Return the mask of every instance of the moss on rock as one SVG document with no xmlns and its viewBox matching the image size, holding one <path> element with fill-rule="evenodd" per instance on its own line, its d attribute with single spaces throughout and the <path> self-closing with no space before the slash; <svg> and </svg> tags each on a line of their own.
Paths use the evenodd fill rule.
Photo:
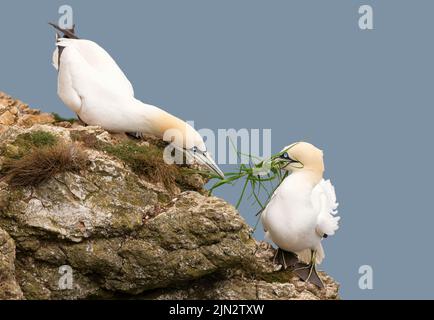
<svg viewBox="0 0 434 320">
<path fill-rule="evenodd" d="M 39 184 L 14 187 L 5 181 L 0 182 L 0 298 L 53 299 L 127 298 L 188 299 L 295 299 L 316 298 L 337 299 L 338 285 L 330 278 L 321 273 L 327 288 L 321 291 L 305 284 L 288 272 L 276 272 L 272 260 L 274 250 L 259 243 L 252 238 L 250 228 L 233 206 L 220 199 L 208 196 L 202 187 L 206 180 L 186 168 L 165 164 L 162 157 L 165 144 L 159 140 L 137 141 L 111 134 L 98 127 L 83 127 L 75 123 L 70 126 L 41 125 L 0 127 L 0 161 L 21 159 L 33 151 L 51 148 L 59 144 L 77 143 L 86 150 L 87 164 L 82 170 L 57 172 Z M 73 272 L 73 287 L 70 291 L 59 288 L 59 267 L 69 265 Z M 7 98 L 7 109 L 17 107 L 11 98 Z M 16 112 L 16 124 L 20 123 L 20 114 Z M 31 108 L 25 107 L 26 114 L 32 114 Z"/>
<path fill-rule="evenodd" d="M 4 157 L 11 159 L 20 159 L 27 154 L 32 150 L 36 148 L 41 148 L 54 146 L 58 141 L 57 137 L 50 132 L 40 131 L 35 131 L 33 132 L 29 132 L 18 135 L 12 143 L 8 144 L 2 145 L 1 152 Z"/>
</svg>

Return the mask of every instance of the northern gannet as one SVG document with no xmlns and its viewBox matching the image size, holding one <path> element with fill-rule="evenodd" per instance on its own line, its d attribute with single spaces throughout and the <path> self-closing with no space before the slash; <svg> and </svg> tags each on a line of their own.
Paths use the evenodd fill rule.
<svg viewBox="0 0 434 320">
<path fill-rule="evenodd" d="M 323 180 L 324 164 L 322 151 L 309 143 L 299 142 L 286 147 L 281 151 L 280 156 L 275 160 L 283 170 L 291 172 L 282 182 L 273 194 L 269 202 L 261 215 L 261 219 L 266 235 L 266 239 L 272 241 L 283 251 L 295 253 L 300 261 L 307 264 L 302 266 L 293 264 L 294 270 L 303 280 L 312 282 L 323 288 L 322 282 L 316 272 L 316 264 L 320 264 L 325 256 L 321 242 L 323 238 L 333 235 L 338 228 L 338 222 L 341 218 L 336 216 L 338 206 L 334 188 L 330 181 Z"/>
<path fill-rule="evenodd" d="M 156 136 L 170 143 L 176 148 L 185 152 L 187 158 L 196 160 L 223 178 L 224 174 L 220 169 L 207 151 L 203 138 L 193 127 L 184 121 L 155 106 L 143 103 L 134 97 L 133 87 L 128 79 L 110 55 L 96 43 L 92 41 L 78 38 L 73 30 L 66 30 L 50 23 L 55 28 L 64 33 L 63 38 L 56 34 L 56 48 L 53 53 L 52 64 L 58 72 L 58 84 L 57 91 L 60 98 L 82 121 L 89 125 L 99 126 L 111 132 L 119 132 L 149 134 Z"/>
</svg>

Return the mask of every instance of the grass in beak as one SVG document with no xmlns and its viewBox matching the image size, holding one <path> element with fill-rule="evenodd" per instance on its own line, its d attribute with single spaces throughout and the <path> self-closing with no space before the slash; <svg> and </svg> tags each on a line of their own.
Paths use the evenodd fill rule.
<svg viewBox="0 0 434 320">
<path fill-rule="evenodd" d="M 225 180 L 214 174 L 207 173 L 211 179 L 219 179 L 210 189 L 210 194 L 218 188 L 228 184 L 233 186 L 241 182 L 242 184 L 242 190 L 235 206 L 238 210 L 243 200 L 250 200 L 252 205 L 258 207 L 259 211 L 257 211 L 258 220 L 254 228 L 255 231 L 259 220 L 259 215 L 266 207 L 274 192 L 288 174 L 288 172 L 282 173 L 281 166 L 278 161 L 274 161 L 284 153 L 280 152 L 272 156 L 268 160 L 261 160 L 257 157 L 237 151 L 239 159 L 248 158 L 248 164 L 240 164 L 237 170 L 233 172 L 225 173 Z"/>
</svg>

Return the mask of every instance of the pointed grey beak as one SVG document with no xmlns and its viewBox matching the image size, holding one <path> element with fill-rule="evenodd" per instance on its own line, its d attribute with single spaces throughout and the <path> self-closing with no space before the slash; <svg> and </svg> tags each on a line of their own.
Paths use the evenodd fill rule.
<svg viewBox="0 0 434 320">
<path fill-rule="evenodd" d="M 292 159 L 286 151 L 279 156 L 273 159 L 272 162 L 275 165 L 279 165 L 280 167 L 280 169 L 284 169 L 290 165 L 295 168 L 302 168 L 303 166 L 303 164 L 297 160 Z"/>
<path fill-rule="evenodd" d="M 291 163 L 290 160 L 285 159 L 281 158 L 277 158 L 272 160 L 272 165 L 277 165 L 282 169 Z"/>
<path fill-rule="evenodd" d="M 197 161 L 198 163 L 203 165 L 207 167 L 210 171 L 216 174 L 221 178 L 224 180 L 225 176 L 223 172 L 218 166 L 212 158 L 207 152 L 202 152 L 198 150 L 195 152 L 191 150 L 186 150 L 186 152 L 187 156 L 191 157 Z"/>
</svg>

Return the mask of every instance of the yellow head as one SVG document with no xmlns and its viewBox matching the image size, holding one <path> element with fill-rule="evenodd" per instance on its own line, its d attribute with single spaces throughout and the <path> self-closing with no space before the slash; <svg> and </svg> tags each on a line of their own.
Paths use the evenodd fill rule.
<svg viewBox="0 0 434 320">
<path fill-rule="evenodd" d="M 187 158 L 196 160 L 198 163 L 203 165 L 215 173 L 221 178 L 224 179 L 224 174 L 215 162 L 208 151 L 202 137 L 191 125 L 168 113 L 161 110 L 159 110 L 159 117 L 155 122 L 159 124 L 155 132 L 157 136 L 161 136 L 164 141 L 171 143 L 172 146 L 179 150 L 183 151 Z"/>
<path fill-rule="evenodd" d="M 323 151 L 311 144 L 306 142 L 298 142 L 290 145 L 286 147 L 281 151 L 281 155 L 278 159 L 279 163 L 281 163 L 283 170 L 294 172 L 299 171 L 309 171 L 313 173 L 318 176 L 322 177 L 324 170 Z"/>
</svg>

